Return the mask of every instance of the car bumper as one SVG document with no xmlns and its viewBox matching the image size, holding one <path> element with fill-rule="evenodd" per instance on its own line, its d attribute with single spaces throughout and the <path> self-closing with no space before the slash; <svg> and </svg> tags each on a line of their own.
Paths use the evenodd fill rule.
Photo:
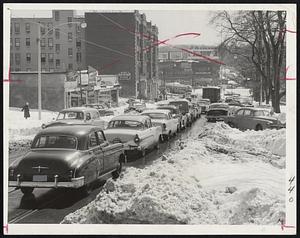
<svg viewBox="0 0 300 238">
<path fill-rule="evenodd" d="M 18 187 L 16 188 L 24 187 L 44 188 L 78 188 L 83 186 L 84 184 L 84 176 L 81 177 L 77 178 L 72 178 L 71 181 L 67 182 L 63 182 L 57 181 L 57 179 L 56 178 L 54 182 L 44 182 L 26 181 L 19 181 L 21 180 L 13 181 L 9 181 L 8 187 Z"/>
<path fill-rule="evenodd" d="M 225 121 L 223 120 L 227 117 L 225 116 L 206 116 L 207 119 L 219 121 Z"/>
<path fill-rule="evenodd" d="M 124 145 L 124 150 L 127 151 L 142 151 L 143 147 L 142 149 L 142 146 L 138 145 L 134 145 L 126 144 L 128 145 Z"/>
<path fill-rule="evenodd" d="M 286 126 L 282 125 L 271 125 L 266 128 L 268 129 L 279 129 L 286 128 Z"/>
</svg>

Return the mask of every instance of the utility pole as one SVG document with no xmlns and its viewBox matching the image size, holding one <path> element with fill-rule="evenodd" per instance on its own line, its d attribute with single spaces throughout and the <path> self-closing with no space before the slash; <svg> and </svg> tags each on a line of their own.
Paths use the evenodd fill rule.
<svg viewBox="0 0 300 238">
<path fill-rule="evenodd" d="M 83 101 L 82 96 L 82 88 L 81 73 L 81 69 L 78 69 L 79 73 L 79 77 L 80 89 L 80 105 L 78 106 L 82 106 L 83 103 L 81 102 L 83 102 L 82 99 Z"/>
<path fill-rule="evenodd" d="M 40 30 L 41 32 L 40 24 L 38 24 L 38 37 L 37 41 L 38 45 L 38 119 L 41 120 L 41 112 L 42 108 L 41 101 L 41 39 Z"/>
</svg>

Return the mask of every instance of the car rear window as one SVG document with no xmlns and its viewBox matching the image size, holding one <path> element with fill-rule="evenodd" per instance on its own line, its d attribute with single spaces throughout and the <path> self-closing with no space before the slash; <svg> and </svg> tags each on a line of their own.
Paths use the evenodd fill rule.
<svg viewBox="0 0 300 238">
<path fill-rule="evenodd" d="M 264 111 L 260 110 L 256 111 L 254 111 L 254 116 L 265 116 L 265 115 Z"/>
<path fill-rule="evenodd" d="M 108 125 L 108 128 L 117 128 L 132 129 L 136 129 L 140 130 L 143 129 L 143 125 L 142 123 L 138 121 L 128 120 L 112 120 L 114 121 L 110 121 Z"/>
<path fill-rule="evenodd" d="M 57 148 L 76 149 L 77 147 L 77 140 L 75 137 L 58 135 L 42 135 L 35 139 L 32 146 L 33 149 L 38 148 Z"/>
<path fill-rule="evenodd" d="M 166 114 L 162 113 L 143 113 L 143 115 L 147 115 L 148 116 L 152 119 L 168 119 L 168 116 Z"/>
<path fill-rule="evenodd" d="M 60 112 L 57 118 L 57 120 L 70 119 L 75 119 L 82 120 L 84 119 L 84 115 L 83 112 L 75 112 L 71 111 L 69 112 Z"/>
</svg>

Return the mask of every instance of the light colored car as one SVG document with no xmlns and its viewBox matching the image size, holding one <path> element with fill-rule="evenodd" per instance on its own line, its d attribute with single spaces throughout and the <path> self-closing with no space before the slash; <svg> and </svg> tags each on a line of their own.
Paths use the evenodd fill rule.
<svg viewBox="0 0 300 238">
<path fill-rule="evenodd" d="M 237 110 L 234 115 L 226 117 L 223 121 L 232 127 L 235 127 L 242 130 L 248 130 L 246 129 L 255 130 L 272 129 L 276 129 L 285 128 L 286 124 L 281 122 L 278 118 L 273 117 L 268 114 L 270 113 L 263 109 L 255 108 L 244 107 Z"/>
<path fill-rule="evenodd" d="M 162 134 L 163 138 L 167 140 L 171 138 L 172 135 L 174 135 L 174 137 L 179 129 L 179 123 L 178 118 L 173 117 L 170 111 L 171 110 L 153 109 L 152 110 L 148 110 L 142 113 L 141 114 L 141 115 L 145 115 L 150 117 L 153 125 L 161 126 L 162 128 Z"/>
<path fill-rule="evenodd" d="M 183 119 L 183 127 L 185 128 L 187 126 L 191 126 L 192 122 L 192 116 L 190 108 L 191 102 L 185 99 L 173 99 L 169 101 L 170 106 L 171 105 L 174 105 L 179 108 L 180 113 L 181 112 Z"/>
<path fill-rule="evenodd" d="M 56 126 L 71 125 L 79 125 L 83 124 L 92 125 L 98 126 L 104 129 L 105 123 L 105 121 L 100 118 L 100 115 L 97 109 L 93 108 L 85 107 L 74 107 L 72 108 L 64 109 L 60 111 L 56 119 L 56 120 L 46 124 L 42 124 L 42 128 L 44 129 L 48 127 Z"/>
<path fill-rule="evenodd" d="M 198 99 L 198 101 L 197 101 L 199 105 L 201 108 L 201 113 L 206 113 L 209 109 L 210 99 Z"/>
<path fill-rule="evenodd" d="M 108 124 L 107 128 L 104 133 L 108 141 L 115 143 L 120 142 L 124 144 L 126 150 L 136 150 L 141 151 L 143 156 L 145 153 L 145 151 L 153 147 L 159 149 L 160 137 L 162 133 L 162 127 L 153 125 L 150 117 L 143 115 L 121 115 L 113 118 L 111 120 Z"/>
</svg>

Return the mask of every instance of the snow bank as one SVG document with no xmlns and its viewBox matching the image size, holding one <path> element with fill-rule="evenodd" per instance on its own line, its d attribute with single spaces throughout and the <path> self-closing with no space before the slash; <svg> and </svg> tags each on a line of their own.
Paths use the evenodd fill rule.
<svg viewBox="0 0 300 238">
<path fill-rule="evenodd" d="M 271 138 L 282 137 L 286 130 L 274 131 L 266 131 L 266 135 L 260 132 L 242 132 L 229 127 L 225 123 L 208 124 L 196 130 L 198 136 L 193 135 L 187 141 L 178 141 L 176 149 L 165 155 L 151 165 L 143 169 L 133 168 L 128 167 L 117 181 L 109 180 L 93 202 L 71 214 L 65 217 L 62 223 L 128 223 L 153 224 L 277 224 L 279 218 L 284 218 L 284 181 L 285 175 L 284 164 L 276 164 L 281 157 L 274 154 L 272 148 L 264 148 L 267 140 Z M 252 141 L 248 136 L 256 137 L 257 141 Z"/>
</svg>

